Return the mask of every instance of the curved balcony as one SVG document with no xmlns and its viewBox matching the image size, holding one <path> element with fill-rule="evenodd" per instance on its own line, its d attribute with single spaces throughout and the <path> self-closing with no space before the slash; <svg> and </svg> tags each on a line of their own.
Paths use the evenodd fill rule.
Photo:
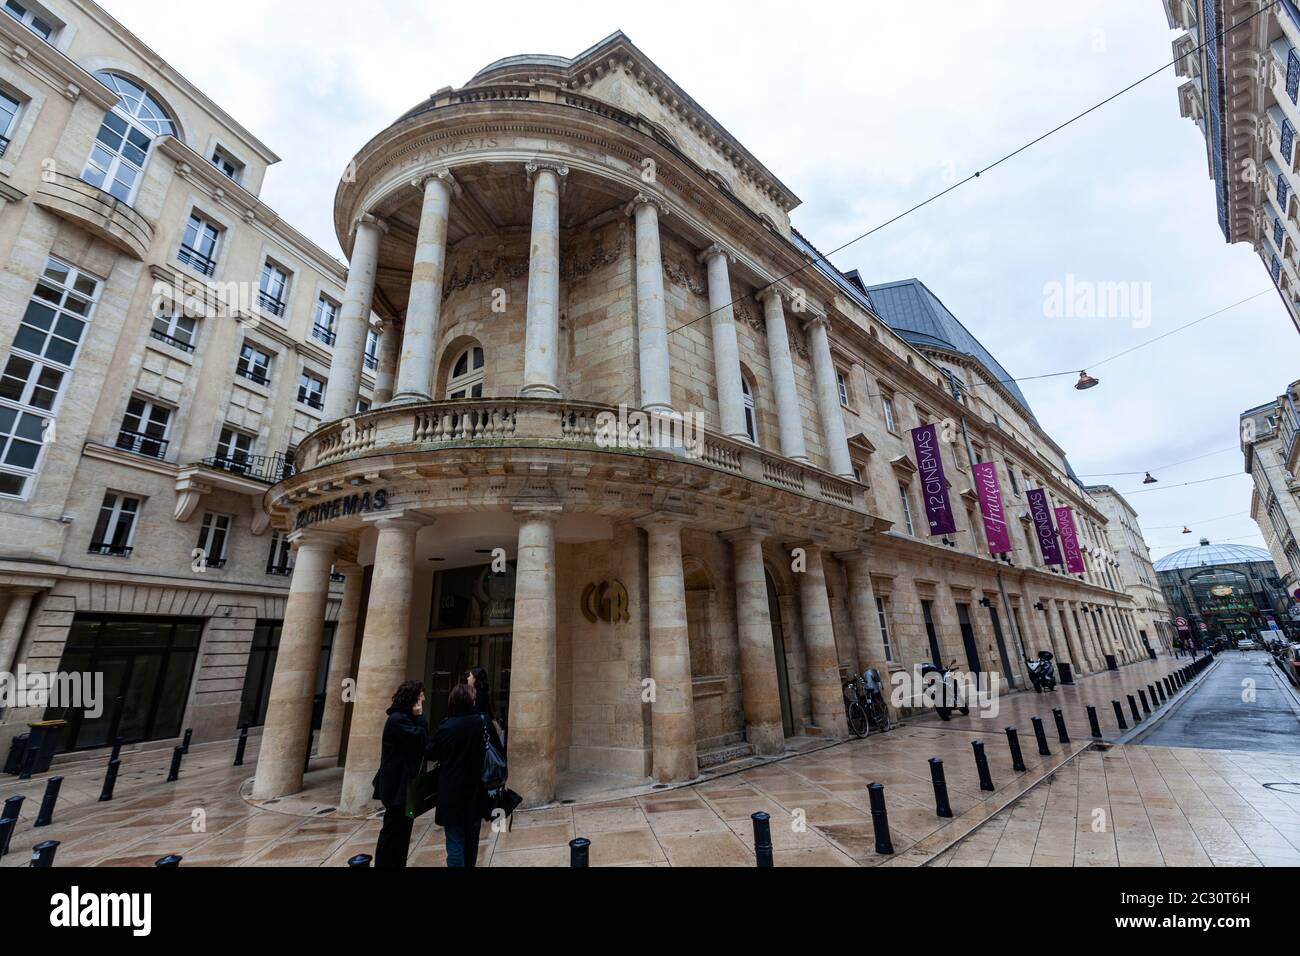
<svg viewBox="0 0 1300 956">
<path fill-rule="evenodd" d="M 154 229 L 151 223 L 130 206 L 80 178 L 57 172 L 45 174 L 33 198 L 34 203 L 73 223 L 134 258 L 143 261 L 153 240 Z"/>
<path fill-rule="evenodd" d="M 401 456 L 404 465 L 412 453 L 440 458 L 442 452 L 511 448 L 566 450 L 676 462 L 732 477 L 868 516 L 873 507 L 868 487 L 757 447 L 704 430 L 683 429 L 645 448 L 620 436 L 619 424 L 638 412 L 598 403 L 532 398 L 503 398 L 428 402 L 386 406 L 322 426 L 303 440 L 297 450 L 298 475 L 274 488 L 270 497 L 294 496 L 296 485 L 308 487 L 352 471 L 346 464 L 376 457 Z"/>
</svg>

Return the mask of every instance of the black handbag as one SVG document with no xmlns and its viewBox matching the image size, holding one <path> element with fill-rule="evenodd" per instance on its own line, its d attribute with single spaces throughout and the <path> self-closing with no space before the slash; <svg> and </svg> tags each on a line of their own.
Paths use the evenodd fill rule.
<svg viewBox="0 0 1300 956">
<path fill-rule="evenodd" d="M 408 819 L 415 819 L 436 806 L 440 764 L 435 762 L 431 769 L 424 770 L 408 782 L 405 813 Z"/>
<path fill-rule="evenodd" d="M 479 714 L 483 723 L 484 757 L 481 779 L 484 789 L 491 795 L 505 786 L 508 775 L 508 768 L 506 758 L 492 742 L 489 732 L 489 727 L 486 715 Z"/>
</svg>

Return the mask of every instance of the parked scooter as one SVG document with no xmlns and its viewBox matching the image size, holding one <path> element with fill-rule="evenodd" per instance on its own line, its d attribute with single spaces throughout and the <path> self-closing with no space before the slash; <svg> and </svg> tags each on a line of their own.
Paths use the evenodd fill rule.
<svg viewBox="0 0 1300 956">
<path fill-rule="evenodd" d="M 1038 653 L 1037 660 L 1031 660 L 1027 657 L 1024 657 L 1031 682 L 1036 692 L 1041 693 L 1045 690 L 1054 692 L 1057 682 L 1052 663 L 1053 655 L 1050 651 L 1043 650 Z"/>
<path fill-rule="evenodd" d="M 930 674 L 937 675 L 935 685 L 932 691 L 936 698 L 935 709 L 941 719 L 945 721 L 949 720 L 955 708 L 963 715 L 968 715 L 970 710 L 961 687 L 957 682 L 954 672 L 956 661 L 955 659 L 946 666 L 938 666 L 932 663 L 922 664 L 921 672 L 923 681 Z"/>
</svg>

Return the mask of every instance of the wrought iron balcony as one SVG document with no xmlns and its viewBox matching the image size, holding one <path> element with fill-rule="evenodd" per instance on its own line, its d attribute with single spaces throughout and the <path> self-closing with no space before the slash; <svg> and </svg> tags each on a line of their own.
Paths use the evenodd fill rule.
<svg viewBox="0 0 1300 956">
<path fill-rule="evenodd" d="M 271 484 L 292 476 L 295 468 L 282 452 L 271 456 L 259 455 L 249 455 L 236 452 L 231 454 L 213 456 L 202 460 L 202 465 L 240 476 Z"/>
<path fill-rule="evenodd" d="M 293 569 L 293 564 L 267 564 L 265 573 L 278 576 L 291 576 Z"/>
<path fill-rule="evenodd" d="M 120 429 L 115 447 L 150 458 L 162 459 L 166 456 L 169 440 L 154 436 L 125 429 Z"/>
<path fill-rule="evenodd" d="M 114 556 L 125 557 L 129 557 L 133 550 L 132 546 L 114 544 L 107 542 L 91 542 L 87 553 Z"/>
<path fill-rule="evenodd" d="M 224 557 L 209 557 L 205 556 L 204 561 L 205 568 L 219 569 L 225 566 L 227 559 Z"/>
<path fill-rule="evenodd" d="M 9 137 L 0 136 L 0 158 L 4 155 L 10 142 Z"/>
<path fill-rule="evenodd" d="M 319 410 L 323 409 L 323 397 L 318 393 L 307 392 L 300 389 L 298 395 L 298 402 L 314 409 Z"/>
<path fill-rule="evenodd" d="M 176 259 L 183 264 L 187 265 L 206 276 L 213 276 L 215 269 L 215 260 L 182 243 Z"/>
<path fill-rule="evenodd" d="M 331 329 L 325 326 L 317 325 L 313 325 L 311 336 L 327 345 L 332 346 L 335 344 L 336 335 Z"/>
<path fill-rule="evenodd" d="M 279 317 L 283 315 L 285 310 L 285 304 L 283 300 L 264 291 L 260 291 L 258 298 L 259 306 L 266 311 L 273 315 Z"/>
<path fill-rule="evenodd" d="M 363 358 L 363 363 L 366 369 L 373 371 L 377 369 L 378 365 L 378 358 L 370 353 L 364 353 Z"/>
<path fill-rule="evenodd" d="M 151 328 L 150 333 L 151 337 L 186 352 L 194 352 L 194 344 Z"/>
<path fill-rule="evenodd" d="M 241 362 L 237 366 L 236 372 L 239 376 L 254 382 L 260 385 L 269 385 L 270 380 L 269 375 L 259 368 L 254 366 L 247 365 Z"/>
</svg>

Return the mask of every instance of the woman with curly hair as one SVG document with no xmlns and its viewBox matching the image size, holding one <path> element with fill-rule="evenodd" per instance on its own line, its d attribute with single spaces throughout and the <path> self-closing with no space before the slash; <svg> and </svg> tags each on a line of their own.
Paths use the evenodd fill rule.
<svg viewBox="0 0 1300 956">
<path fill-rule="evenodd" d="M 424 686 L 419 680 L 409 680 L 402 683 L 394 694 L 382 735 L 381 763 L 374 779 L 374 797 L 384 805 L 383 825 L 376 844 L 375 867 L 405 867 L 413 823 L 406 815 L 407 784 L 418 775 L 425 756 L 428 740 L 427 725 L 423 716 Z"/>
</svg>

